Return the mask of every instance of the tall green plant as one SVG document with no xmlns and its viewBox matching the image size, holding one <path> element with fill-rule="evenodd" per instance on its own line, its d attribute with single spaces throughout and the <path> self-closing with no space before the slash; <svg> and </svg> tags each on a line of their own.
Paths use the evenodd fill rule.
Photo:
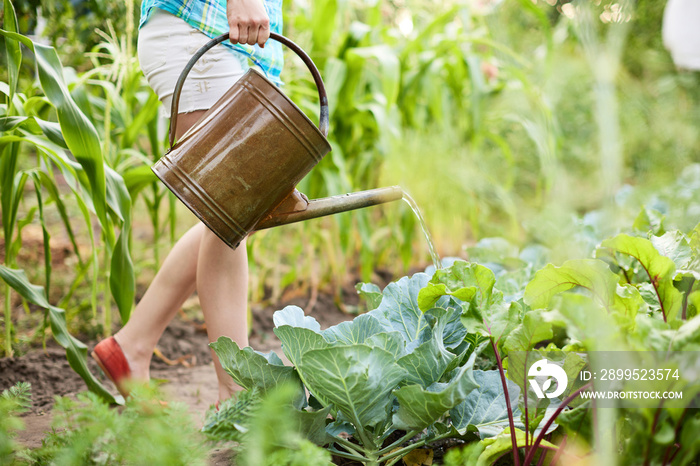
<svg viewBox="0 0 700 466">
<path fill-rule="evenodd" d="M 535 83 L 524 71 L 539 65 L 501 43 L 486 17 L 458 2 L 443 5 L 437 14 L 423 12 L 421 3 L 408 7 L 326 1 L 292 5 L 286 21 L 289 33 L 298 38 L 321 68 L 327 84 L 331 109 L 331 140 L 334 151 L 299 185 L 301 190 L 315 196 L 375 187 L 382 183 L 402 184 L 422 204 L 433 203 L 434 210 L 441 211 L 436 185 L 449 185 L 450 197 L 458 196 L 465 208 L 459 214 L 469 219 L 472 236 L 481 235 L 483 216 L 508 218 L 509 234 L 519 235 L 515 194 L 522 157 L 504 134 L 503 109 L 497 105 L 505 87 L 530 86 L 532 104 L 543 117 L 528 126 L 542 158 L 541 168 L 548 181 L 542 183 L 545 191 L 556 177 L 552 160 L 556 155 L 556 138 L 547 133 L 555 126 Z M 395 259 L 409 256 L 414 242 L 423 241 L 409 210 L 388 206 L 382 214 L 366 210 L 332 218 L 332 228 L 338 231 L 337 247 L 342 257 L 358 257 L 357 265 L 344 260 L 341 273 L 355 266 L 366 279 L 379 262 L 387 259 L 398 272 L 401 263 Z M 310 114 L 316 113 L 308 72 L 293 60 L 287 60 L 287 92 Z M 455 216 L 451 212 L 426 216 L 435 221 Z M 542 20 L 538 8 L 529 8 L 533 15 Z"/>
<path fill-rule="evenodd" d="M 141 71 L 133 49 L 130 45 L 134 32 L 133 28 L 120 35 L 108 24 L 109 33 L 99 32 L 104 40 L 88 54 L 93 64 L 93 69 L 80 76 L 80 80 L 91 92 L 86 92 L 94 121 L 99 122 L 105 144 L 105 152 L 109 165 L 122 176 L 134 202 L 141 198 L 146 205 L 154 236 L 153 248 L 155 269 L 159 266 L 161 238 L 166 226 L 170 231 L 170 239 L 174 237 L 174 204 L 170 202 L 165 226 L 161 218 L 164 201 L 174 199 L 149 168 L 166 151 L 164 129 L 164 122 L 158 115 L 160 104 L 156 95 L 148 85 Z"/>
<path fill-rule="evenodd" d="M 14 31 L 0 31 L 5 38 L 5 43 L 13 43 L 17 52 L 13 54 L 12 60 L 17 68 L 21 62 L 20 42 L 33 51 L 36 58 L 35 71 L 48 101 L 54 107 L 62 135 L 56 135 L 56 128 L 52 127 L 47 139 L 58 146 L 69 150 L 80 166 L 77 179 L 89 196 L 89 207 L 93 209 L 102 228 L 102 233 L 106 242 L 110 248 L 116 248 L 115 253 L 109 256 L 112 264 L 111 279 L 123 285 L 111 287 L 123 318 L 127 319 L 130 311 L 133 298 L 133 277 L 127 245 L 129 234 L 131 201 L 122 179 L 117 175 L 105 167 L 99 137 L 94 126 L 75 102 L 63 79 L 63 70 L 59 59 L 54 49 L 35 43 Z M 120 237 L 115 237 L 115 228 L 121 224 Z M 7 11 L 11 11 L 11 3 L 7 0 L 6 5 Z M 14 95 L 9 95 L 9 101 L 14 100 Z M 59 164 L 59 169 L 66 164 Z M 9 171 L 4 176 L 9 177 Z"/>
<path fill-rule="evenodd" d="M 134 203 L 140 198 L 145 203 L 153 231 L 153 267 L 156 271 L 160 262 L 160 247 L 164 230 L 170 229 L 170 239 L 174 239 L 175 216 L 174 199 L 164 185 L 157 180 L 149 166 L 165 152 L 162 120 L 157 115 L 160 104 L 157 97 L 147 84 L 138 64 L 134 49 L 131 45 L 135 32 L 133 20 L 126 23 L 132 25 L 119 35 L 108 21 L 108 32 L 98 32 L 104 40 L 88 54 L 94 67 L 80 76 L 76 84 L 84 95 L 86 113 L 97 126 L 102 138 L 106 163 L 121 177 Z M 105 334 L 111 333 L 111 323 L 105 320 Z M 164 205 L 170 208 L 164 222 L 162 213 Z M 108 296 L 104 303 L 107 310 L 109 303 Z M 105 310 L 105 318 L 109 318 L 110 313 Z M 106 270 L 105 275 L 109 274 L 111 270 Z M 126 320 L 122 314 L 122 321 Z"/>
<path fill-rule="evenodd" d="M 47 290 L 32 285 L 21 270 L 14 269 L 16 255 L 21 247 L 21 228 L 29 222 L 18 220 L 20 202 L 23 198 L 26 181 L 34 182 L 44 242 L 45 284 L 49 288 L 51 279 L 51 260 L 48 229 L 44 214 L 43 187 L 55 201 L 77 254 L 78 250 L 53 174 L 57 169 L 66 179 L 83 214 L 92 242 L 92 264 L 95 271 L 98 265 L 89 210 L 93 211 L 102 228 L 102 233 L 108 252 L 107 261 L 110 265 L 111 290 L 124 320 L 128 319 L 134 296 L 133 270 L 128 248 L 131 208 L 131 200 L 122 178 L 104 164 L 99 138 L 94 126 L 76 104 L 63 79 L 63 68 L 54 49 L 34 42 L 17 32 L 12 5 L 9 0 L 5 0 L 5 29 L 0 30 L 0 34 L 4 37 L 11 83 L 5 87 L 6 102 L 1 126 L 3 131 L 0 141 L 3 153 L 1 170 L 2 208 L 5 249 L 5 264 L 2 268 L 2 277 L 6 284 L 5 329 L 5 353 L 12 355 L 12 341 L 11 288 L 18 292 L 22 298 L 45 309 L 54 337 L 66 348 L 70 364 L 86 381 L 91 388 L 110 400 L 115 400 L 94 378 L 87 369 L 85 346 L 68 334 L 63 310 L 49 303 Z M 20 43 L 33 52 L 35 60 L 35 72 L 45 96 L 24 100 L 16 90 L 22 56 Z M 20 168 L 21 148 L 29 144 L 37 153 L 38 167 L 25 170 Z M 39 118 L 32 110 L 49 104 L 55 113 L 59 123 L 53 123 Z M 121 226 L 118 239 L 114 234 L 117 226 Z M 93 305 L 96 291 L 93 287 Z M 67 155 L 69 150 L 75 161 Z"/>
<path fill-rule="evenodd" d="M 74 166 L 70 164 L 64 154 L 59 154 L 52 150 L 57 144 L 65 144 L 58 125 L 40 118 L 36 111 L 49 102 L 38 96 L 30 100 L 16 90 L 22 56 L 19 41 L 6 40 L 5 45 L 8 59 L 9 85 L 3 83 L 3 92 L 6 96 L 5 114 L 1 119 L 2 134 L 0 141 L 3 153 L 1 166 L 2 180 L 2 206 L 4 242 L 5 249 L 4 262 L 6 266 L 15 267 L 17 255 L 22 245 L 22 230 L 34 217 L 37 208 L 29 210 L 25 219 L 19 219 L 20 204 L 24 197 L 26 182 L 30 180 L 34 185 L 44 244 L 44 262 L 46 293 L 47 297 L 51 279 L 51 257 L 49 245 L 50 235 L 44 219 L 44 199 L 42 189 L 46 190 L 50 199 L 54 201 L 80 262 L 80 267 L 85 267 L 79 252 L 65 206 L 61 198 L 53 173 L 42 168 L 42 165 L 50 167 L 52 157 L 67 180 L 75 180 L 77 174 Z M 6 283 L 5 299 L 5 356 L 12 356 L 12 296 L 10 284 Z M 22 169 L 21 150 L 23 143 L 32 146 L 40 153 L 37 157 L 38 167 Z M 12 30 L 16 26 L 11 3 L 5 2 L 5 26 Z M 78 201 L 83 208 L 82 198 Z"/>
</svg>

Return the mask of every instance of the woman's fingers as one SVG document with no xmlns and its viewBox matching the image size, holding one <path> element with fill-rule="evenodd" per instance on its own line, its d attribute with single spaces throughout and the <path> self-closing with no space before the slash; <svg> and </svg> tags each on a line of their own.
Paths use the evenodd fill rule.
<svg viewBox="0 0 700 466">
<path fill-rule="evenodd" d="M 257 42 L 260 47 L 264 47 L 265 42 L 269 39 L 270 36 L 269 21 L 261 25 L 258 31 Z"/>
<path fill-rule="evenodd" d="M 256 43 L 262 47 L 269 37 L 269 18 L 261 1 L 259 0 L 228 0 L 227 5 L 227 16 L 230 29 L 229 38 L 232 43 L 237 43 L 253 45 Z"/>
<path fill-rule="evenodd" d="M 241 24 L 240 26 L 239 24 L 239 35 L 238 42 L 244 44 L 250 43 L 249 42 L 249 26 L 245 24 Z"/>
<path fill-rule="evenodd" d="M 230 42 L 233 43 L 238 43 L 239 39 L 239 28 L 237 24 L 230 24 L 229 37 Z"/>
</svg>

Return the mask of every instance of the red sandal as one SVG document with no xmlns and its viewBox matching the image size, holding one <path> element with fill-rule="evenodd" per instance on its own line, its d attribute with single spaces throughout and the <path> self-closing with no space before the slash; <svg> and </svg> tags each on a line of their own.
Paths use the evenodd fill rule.
<svg viewBox="0 0 700 466">
<path fill-rule="evenodd" d="M 113 337 L 109 337 L 96 345 L 91 355 L 106 375 L 115 385 L 120 394 L 125 397 L 129 396 L 129 391 L 125 384 L 131 377 L 131 373 L 129 365 L 123 352 L 119 344 Z"/>
</svg>

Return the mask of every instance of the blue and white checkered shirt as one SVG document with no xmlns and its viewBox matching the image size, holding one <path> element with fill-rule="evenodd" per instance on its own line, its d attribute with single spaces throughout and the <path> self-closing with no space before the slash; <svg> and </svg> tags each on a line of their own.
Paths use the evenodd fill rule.
<svg viewBox="0 0 700 466">
<path fill-rule="evenodd" d="M 229 31 L 229 26 L 226 13 L 226 0 L 142 0 L 140 27 L 146 23 L 154 8 L 159 8 L 181 18 L 193 27 L 201 31 L 209 37 L 214 38 Z M 282 84 L 280 77 L 283 66 L 283 53 L 281 44 L 273 40 L 269 40 L 262 49 L 257 45 L 232 44 L 226 40 L 223 44 L 228 47 L 249 57 L 256 65 L 262 69 L 270 80 L 277 84 Z M 282 0 L 264 0 L 264 5 L 270 21 L 270 32 L 282 33 Z"/>
</svg>

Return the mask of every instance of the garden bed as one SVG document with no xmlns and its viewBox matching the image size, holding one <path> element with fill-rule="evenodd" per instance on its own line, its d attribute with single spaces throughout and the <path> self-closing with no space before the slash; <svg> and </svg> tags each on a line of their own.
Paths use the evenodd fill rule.
<svg viewBox="0 0 700 466">
<path fill-rule="evenodd" d="M 191 413 L 201 422 L 204 413 L 216 399 L 217 394 L 216 379 L 207 345 L 206 329 L 201 320 L 188 317 L 185 313 L 180 313 L 166 330 L 158 345 L 160 351 L 173 365 L 154 355 L 151 365 L 152 378 L 166 381 L 163 388 L 171 399 L 187 404 Z M 65 356 L 65 351 L 49 337 L 46 349 L 38 348 L 32 349 L 21 357 L 0 359 L 0 390 L 9 388 L 19 382 L 31 382 L 31 407 L 23 417 L 25 429 L 19 432 L 18 441 L 29 448 L 40 446 L 46 432 L 50 430 L 54 397 L 59 396 L 73 397 L 86 389 L 84 381 L 70 367 Z M 289 297 L 279 303 L 265 306 L 253 305 L 252 312 L 253 322 L 250 340 L 250 345 L 261 351 L 274 351 L 281 354 L 279 341 L 272 332 L 273 327 L 272 316 L 273 312 L 287 305 L 307 306 L 311 296 Z M 309 311 L 325 328 L 354 317 L 338 309 L 331 294 L 323 291 L 318 293 L 314 306 Z M 113 387 L 102 375 L 96 363 L 89 357 L 88 362 L 91 371 L 113 391 Z M 346 302 L 357 302 L 356 294 L 348 294 Z M 85 341 L 90 349 L 97 341 Z M 194 298 L 188 304 L 193 305 Z"/>
</svg>

